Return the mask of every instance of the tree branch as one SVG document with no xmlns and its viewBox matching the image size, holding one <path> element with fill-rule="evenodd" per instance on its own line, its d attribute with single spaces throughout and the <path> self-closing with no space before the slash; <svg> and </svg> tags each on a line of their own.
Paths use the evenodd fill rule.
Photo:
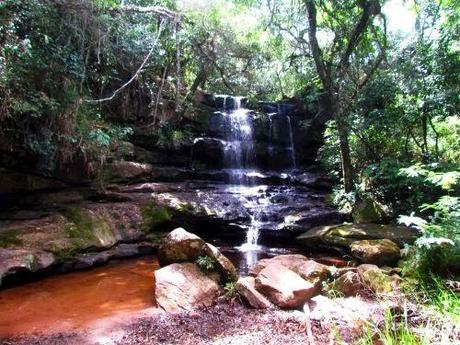
<svg viewBox="0 0 460 345">
<path fill-rule="evenodd" d="M 119 93 L 132 83 L 138 76 L 142 71 L 142 70 L 150 58 L 153 53 L 156 46 L 159 38 L 163 29 L 163 22 L 164 24 L 163 20 L 160 24 L 159 30 L 150 50 L 144 59 L 141 65 L 140 66 L 131 78 L 119 88 L 113 92 L 113 94 L 109 97 L 104 98 L 95 100 L 83 100 L 83 102 L 93 104 L 100 103 L 113 100 L 117 95 Z"/>
<path fill-rule="evenodd" d="M 316 36 L 317 30 L 317 13 L 315 5 L 313 0 L 305 0 L 305 3 L 307 10 L 309 29 L 309 38 L 310 46 L 318 74 L 322 82 L 324 88 L 330 90 L 330 79 L 325 68 L 324 63 L 322 59 L 322 53 Z"/>
<path fill-rule="evenodd" d="M 363 0 L 362 3 L 363 11 L 361 15 L 360 19 L 354 28 L 349 38 L 347 47 L 342 56 L 340 60 L 340 65 L 342 69 L 346 69 L 348 66 L 350 57 L 355 48 L 359 43 L 361 39 L 362 35 L 365 31 L 368 25 L 370 18 L 375 15 L 380 14 L 381 9 L 378 0 Z"/>
<path fill-rule="evenodd" d="M 112 9 L 112 11 L 117 12 L 123 12 L 146 13 L 152 13 L 171 19 L 182 19 L 183 15 L 179 13 L 160 6 L 149 6 L 143 7 L 131 5 L 126 5 L 124 6 Z"/>
</svg>

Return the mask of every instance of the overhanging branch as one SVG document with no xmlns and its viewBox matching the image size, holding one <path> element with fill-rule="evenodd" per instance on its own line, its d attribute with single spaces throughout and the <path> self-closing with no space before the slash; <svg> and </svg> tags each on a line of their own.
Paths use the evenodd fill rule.
<svg viewBox="0 0 460 345">
<path fill-rule="evenodd" d="M 179 13 L 160 6 L 149 6 L 143 7 L 131 5 L 127 5 L 116 8 L 115 8 L 111 11 L 118 12 L 123 12 L 146 13 L 153 13 L 166 18 L 178 20 L 176 19 L 182 19 L 182 14 Z"/>
<path fill-rule="evenodd" d="M 104 98 L 95 100 L 83 100 L 83 102 L 88 103 L 95 104 L 113 100 L 117 95 L 118 94 L 133 82 L 139 75 L 150 58 L 154 51 L 157 45 L 157 43 L 162 32 L 163 28 L 164 21 L 160 22 L 160 26 L 154 41 L 151 48 L 146 56 L 140 66 L 131 78 L 119 88 L 113 92 L 113 94 L 109 97 Z"/>
</svg>

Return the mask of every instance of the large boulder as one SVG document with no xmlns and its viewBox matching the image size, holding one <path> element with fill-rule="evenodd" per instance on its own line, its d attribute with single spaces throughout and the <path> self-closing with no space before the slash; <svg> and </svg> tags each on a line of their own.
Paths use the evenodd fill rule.
<svg viewBox="0 0 460 345">
<path fill-rule="evenodd" d="M 206 242 L 199 237 L 189 232 L 182 228 L 177 228 L 168 234 L 164 239 L 158 250 L 158 257 L 160 266 L 165 266 L 174 263 L 189 262 L 193 262 L 203 253 L 204 247 Z"/>
<path fill-rule="evenodd" d="M 54 255 L 43 251 L 28 249 L 4 249 L 0 248 L 0 285 L 2 284 L 2 280 L 10 276 L 19 275 L 25 275 L 34 273 L 48 269 L 57 263 Z"/>
<path fill-rule="evenodd" d="M 182 228 L 177 228 L 168 234 L 164 239 L 158 250 L 158 257 L 160 266 L 165 266 L 173 263 L 190 262 L 195 262 L 199 256 L 207 256 L 215 263 L 217 271 L 221 274 L 223 281 L 236 281 L 238 278 L 238 274 L 236 269 L 229 259 L 222 254 L 217 248 L 206 242 L 199 237 L 189 232 Z"/>
<path fill-rule="evenodd" d="M 340 224 L 342 225 L 321 226 L 315 227 L 296 238 L 306 247 L 309 248 L 316 248 L 319 246 L 336 248 L 339 247 L 349 247 L 353 242 L 361 240 L 388 239 L 394 242 L 401 247 L 406 243 L 410 244 L 414 242 L 419 235 L 419 232 L 411 228 L 405 226 L 372 224 Z"/>
<path fill-rule="evenodd" d="M 389 266 L 395 265 L 400 258 L 400 250 L 399 246 L 392 241 L 387 239 L 382 239 L 380 240 L 368 240 L 356 241 L 351 244 L 350 247 L 352 255 L 357 258 L 362 262 L 368 264 L 374 264 L 380 266 L 390 265 Z"/>
<path fill-rule="evenodd" d="M 328 266 L 315 262 L 300 254 L 290 254 L 288 255 L 280 255 L 272 258 L 259 260 L 260 261 L 248 271 L 250 275 L 256 276 L 267 266 L 274 263 L 279 264 L 295 272 L 302 278 L 318 287 L 321 287 L 321 282 L 327 279 L 331 273 Z"/>
<path fill-rule="evenodd" d="M 256 290 L 255 285 L 255 277 L 241 277 L 236 284 L 236 289 L 240 296 L 242 296 L 249 306 L 256 309 L 265 309 L 271 306 L 270 302 L 261 294 Z"/>
<path fill-rule="evenodd" d="M 204 273 L 196 264 L 190 263 L 176 263 L 167 266 L 155 271 L 155 296 L 158 306 L 168 312 L 177 312 L 212 305 L 221 292 L 219 284 L 219 276 L 215 273 Z"/>
<path fill-rule="evenodd" d="M 387 217 L 387 216 L 381 205 L 374 200 L 370 199 L 371 198 L 367 198 L 357 203 L 356 203 L 352 209 L 352 216 L 354 223 L 360 224 L 373 223 L 379 223 L 384 221 Z"/>
<path fill-rule="evenodd" d="M 276 305 L 282 308 L 297 308 L 301 306 L 317 293 L 317 289 L 315 285 L 303 279 L 293 271 L 278 263 L 272 263 L 266 267 L 259 273 L 255 279 L 255 288 L 269 300 Z"/>
</svg>

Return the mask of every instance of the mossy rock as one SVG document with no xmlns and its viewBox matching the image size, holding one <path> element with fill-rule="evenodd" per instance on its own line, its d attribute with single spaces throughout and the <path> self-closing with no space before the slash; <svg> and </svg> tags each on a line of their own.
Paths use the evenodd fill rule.
<svg viewBox="0 0 460 345">
<path fill-rule="evenodd" d="M 19 238 L 20 232 L 20 230 L 16 229 L 10 229 L 6 230 L 1 230 L 0 233 L 0 246 L 1 248 L 5 248 L 15 246 L 19 246 L 22 244 L 22 240 Z"/>
<path fill-rule="evenodd" d="M 69 238 L 74 240 L 77 247 L 79 242 L 82 249 L 93 246 L 98 247 L 109 247 L 115 244 L 117 240 L 108 223 L 100 216 L 92 216 L 88 211 L 76 206 L 65 208 L 63 212 L 62 212 L 69 222 L 67 222 L 64 229 L 68 237 Z"/>
<path fill-rule="evenodd" d="M 173 214 L 171 209 L 165 206 L 161 206 L 151 201 L 141 206 L 142 224 L 142 230 L 147 234 L 158 229 L 162 225 L 166 224 L 172 220 Z"/>
<path fill-rule="evenodd" d="M 313 228 L 303 234 L 297 238 L 306 247 L 311 248 L 315 248 L 319 245 L 332 248 L 343 247 L 348 248 L 353 242 L 361 240 L 388 239 L 394 242 L 401 247 L 405 244 L 412 244 L 421 233 L 409 227 L 387 224 L 389 225 L 373 224 L 340 224 L 342 225 L 322 226 Z"/>
<path fill-rule="evenodd" d="M 375 293 L 380 294 L 386 294 L 390 293 L 396 289 L 399 285 L 401 278 L 395 275 L 391 276 L 388 275 L 383 271 L 374 265 L 362 265 L 358 267 L 358 273 L 364 285 L 366 286 Z"/>
<path fill-rule="evenodd" d="M 356 241 L 351 244 L 350 247 L 352 255 L 360 260 L 364 263 L 373 264 L 380 266 L 384 266 L 387 265 L 391 266 L 395 265 L 400 258 L 400 248 L 393 241 L 386 239 L 380 239 L 376 240 L 368 240 Z"/>
<path fill-rule="evenodd" d="M 360 224 L 371 223 L 379 223 L 383 222 L 388 218 L 382 206 L 375 201 L 369 198 L 366 198 L 353 206 L 352 212 L 352 216 L 354 223 Z"/>
</svg>

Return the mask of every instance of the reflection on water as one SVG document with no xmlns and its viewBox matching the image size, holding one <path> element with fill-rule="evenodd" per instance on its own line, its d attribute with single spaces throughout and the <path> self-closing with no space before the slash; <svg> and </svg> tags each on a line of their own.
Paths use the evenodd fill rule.
<svg viewBox="0 0 460 345">
<path fill-rule="evenodd" d="M 154 270 L 159 267 L 156 258 L 149 257 L 112 264 L 90 270 L 49 277 L 36 282 L 30 283 L 22 286 L 0 291 L 0 337 L 22 333 L 64 331 L 81 327 L 87 325 L 96 320 L 116 314 L 141 310 L 154 305 Z"/>
</svg>

